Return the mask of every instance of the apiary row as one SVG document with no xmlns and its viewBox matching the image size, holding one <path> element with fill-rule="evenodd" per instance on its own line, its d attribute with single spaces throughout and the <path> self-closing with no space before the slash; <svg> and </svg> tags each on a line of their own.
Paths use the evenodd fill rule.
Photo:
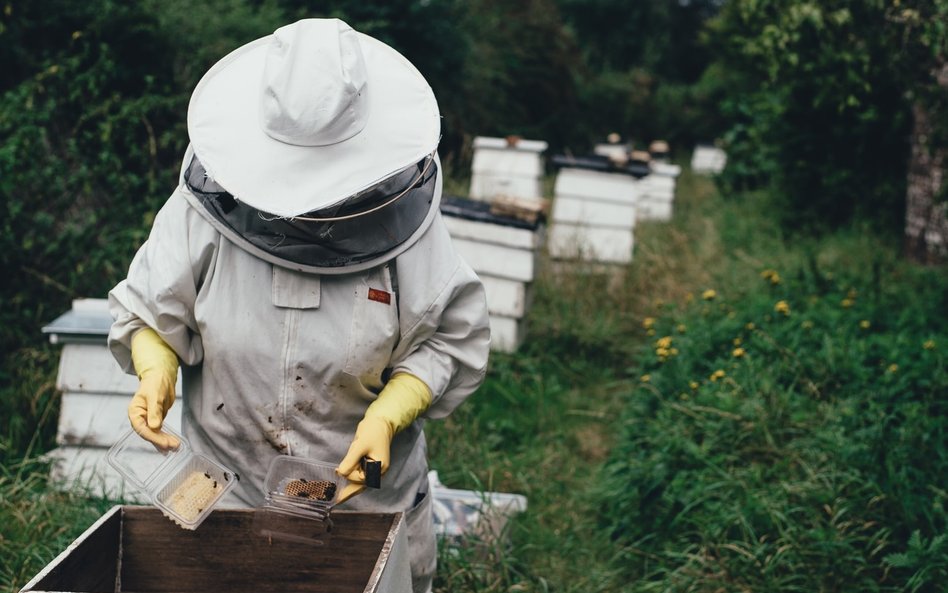
<svg viewBox="0 0 948 593">
<path fill-rule="evenodd" d="M 635 225 L 642 221 L 668 221 L 672 218 L 676 184 L 681 168 L 668 162 L 668 146 L 662 142 L 653 143 L 645 153 L 616 142 L 597 145 L 589 156 L 553 156 L 550 161 L 556 171 L 552 200 L 545 199 L 543 181 L 547 167 L 545 142 L 511 137 L 501 138 L 479 137 L 474 140 L 470 188 L 467 198 L 451 197 L 441 205 L 457 249 L 484 281 L 491 320 L 493 350 L 514 352 L 524 339 L 526 315 L 541 251 L 557 262 L 590 262 L 621 265 L 632 262 Z M 516 201 L 521 209 L 497 207 Z"/>
</svg>

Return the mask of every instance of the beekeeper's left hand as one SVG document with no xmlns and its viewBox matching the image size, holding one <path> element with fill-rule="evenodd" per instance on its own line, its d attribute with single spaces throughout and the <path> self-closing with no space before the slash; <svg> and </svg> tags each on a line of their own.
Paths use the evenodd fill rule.
<svg viewBox="0 0 948 593">
<path fill-rule="evenodd" d="M 364 457 L 381 463 L 381 474 L 385 474 L 389 468 L 391 442 L 395 435 L 409 425 L 429 407 L 432 396 L 431 391 L 423 381 L 408 373 L 397 373 L 390 379 L 374 402 L 368 407 L 362 420 L 358 425 L 352 442 L 345 457 L 336 469 L 337 474 L 348 479 L 350 483 L 337 495 L 336 504 L 342 503 L 365 489 L 365 476 L 360 463 Z"/>
<path fill-rule="evenodd" d="M 133 364 L 140 381 L 139 387 L 128 405 L 128 415 L 132 428 L 144 439 L 152 443 L 161 450 L 176 449 L 180 444 L 177 438 L 161 430 L 165 418 L 175 399 L 176 382 L 179 365 L 178 359 L 173 349 L 165 343 L 157 333 L 149 327 L 137 332 L 132 338 L 131 349 Z"/>
</svg>

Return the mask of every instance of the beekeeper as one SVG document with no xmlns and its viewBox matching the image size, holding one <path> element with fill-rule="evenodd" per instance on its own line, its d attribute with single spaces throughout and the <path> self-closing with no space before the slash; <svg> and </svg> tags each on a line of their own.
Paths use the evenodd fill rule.
<svg viewBox="0 0 948 593">
<path fill-rule="evenodd" d="M 283 454 L 339 463 L 337 471 L 356 485 L 340 494 L 346 508 L 379 512 L 406 511 L 414 590 L 429 591 L 435 569 L 436 545 L 431 516 L 423 420 L 445 417 L 482 383 L 488 358 L 489 334 L 485 295 L 480 281 L 454 250 L 439 211 L 442 177 L 436 152 L 441 120 L 433 92 L 418 71 L 395 50 L 335 19 L 306 19 L 286 26 L 227 55 L 207 72 L 192 95 L 187 117 L 189 140 L 178 187 L 156 216 L 150 235 L 133 259 L 127 277 L 108 294 L 114 322 L 108 341 L 118 364 L 141 379 L 128 411 L 134 430 L 160 447 L 173 447 L 175 438 L 159 429 L 174 400 L 175 380 L 180 360 L 184 392 L 183 433 L 193 448 L 240 473 L 236 496 L 244 506 L 262 503 L 264 475 L 273 456 Z M 362 457 L 382 461 L 382 488 L 363 490 Z"/>
</svg>

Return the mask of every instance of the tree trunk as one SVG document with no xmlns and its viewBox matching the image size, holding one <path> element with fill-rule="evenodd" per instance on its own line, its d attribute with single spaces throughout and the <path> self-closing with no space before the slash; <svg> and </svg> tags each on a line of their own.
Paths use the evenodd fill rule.
<svg viewBox="0 0 948 593">
<path fill-rule="evenodd" d="M 911 149 L 907 183 L 905 231 L 905 253 L 911 259 L 925 263 L 938 263 L 948 260 L 948 201 L 937 199 L 944 195 L 942 187 L 946 181 L 945 168 L 948 163 L 948 147 L 934 144 L 935 117 L 948 117 L 948 114 L 933 113 L 928 106 L 917 100 L 913 106 L 913 127 L 911 137 Z M 940 68 L 935 77 L 939 88 L 948 92 L 948 63 Z"/>
</svg>

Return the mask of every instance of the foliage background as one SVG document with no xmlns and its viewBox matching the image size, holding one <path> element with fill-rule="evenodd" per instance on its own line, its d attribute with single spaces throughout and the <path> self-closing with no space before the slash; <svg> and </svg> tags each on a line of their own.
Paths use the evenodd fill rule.
<svg viewBox="0 0 948 593">
<path fill-rule="evenodd" d="M 681 163 L 696 143 L 718 141 L 730 158 L 712 205 L 676 203 L 676 226 L 639 243 L 628 285 L 605 301 L 585 294 L 609 286 L 588 278 L 538 295 L 533 344 L 516 360 L 499 357 L 482 401 L 459 417 L 472 440 L 453 442 L 450 429 L 434 436 L 499 472 L 497 487 L 530 492 L 542 509 L 530 520 L 542 539 L 521 541 L 521 555 L 501 573 L 458 570 L 456 583 L 485 591 L 544 580 L 545 557 L 563 549 L 559 534 L 575 519 L 596 515 L 601 524 L 565 547 L 574 559 L 614 554 L 617 567 L 567 575 L 590 590 L 630 576 L 620 568 L 633 557 L 645 590 L 695 590 L 687 580 L 709 568 L 757 573 L 778 539 L 811 554 L 813 541 L 838 552 L 881 590 L 937 590 L 945 575 L 945 484 L 925 477 L 945 475 L 944 366 L 938 350 L 918 350 L 919 331 L 942 345 L 947 304 L 943 269 L 903 273 L 896 246 L 902 228 L 911 107 L 919 101 L 937 115 L 934 144 L 948 142 L 946 98 L 930 74 L 946 61 L 948 0 L 468 0 L 208 0 L 200 3 L 181 0 L 0 0 L 0 334 L 0 509 L 12 503 L 17 517 L 48 511 L 35 530 L 60 522 L 63 505 L 81 504 L 46 494 L 28 461 L 52 446 L 59 400 L 54 385 L 57 352 L 38 331 L 79 297 L 102 297 L 120 278 L 172 187 L 187 139 L 185 118 L 190 91 L 208 68 L 227 52 L 298 17 L 337 16 L 393 45 L 418 66 L 438 95 L 443 118 L 442 160 L 457 187 L 465 185 L 473 136 L 517 134 L 550 142 L 550 153 L 583 153 L 614 130 L 641 149 L 657 137 L 668 140 Z M 678 298 L 702 283 L 743 287 L 725 301 L 736 311 L 773 316 L 770 288 L 751 282 L 765 265 L 795 277 L 778 289 L 840 297 L 840 289 L 804 259 L 825 257 L 820 237 L 830 237 L 829 248 L 889 256 L 861 265 L 851 284 L 870 299 L 858 301 L 871 333 L 846 324 L 853 344 L 840 345 L 832 336 L 846 311 L 803 301 L 791 305 L 826 323 L 817 334 L 789 330 L 775 338 L 822 354 L 796 360 L 780 348 L 744 361 L 772 383 L 744 385 L 757 399 L 729 399 L 716 383 L 683 402 L 677 389 L 686 376 L 705 374 L 740 328 L 689 309 L 674 310 L 675 324 L 704 328 L 704 342 L 689 334 L 689 357 L 660 365 L 636 315 L 651 307 L 654 294 Z M 706 473 L 689 482 L 674 478 L 670 464 L 693 464 L 697 450 L 753 493 L 744 529 L 720 528 L 733 515 L 695 494 Z M 586 500 L 543 489 L 553 461 L 590 463 L 562 477 L 564 485 L 599 481 L 595 468 L 617 444 L 606 468 L 621 482 L 633 472 L 641 489 L 591 508 Z M 802 505 L 793 522 L 774 516 L 782 493 L 772 487 L 775 451 L 819 469 L 813 488 L 788 502 Z M 797 579 L 805 559 L 783 553 L 769 582 L 746 581 L 740 586 L 840 590 L 844 584 Z M 606 443 L 603 424 L 626 396 L 635 398 L 616 443 Z M 642 542 L 630 518 L 688 529 Z M 674 405 L 701 416 L 711 404 L 726 414 L 696 427 L 669 414 Z M 841 544 L 838 515 L 819 516 L 819 501 L 859 516 Z M 774 413 L 753 428 L 726 421 L 727 414 L 746 415 L 765 406 Z M 540 458 L 532 433 L 549 442 L 565 439 L 571 449 Z M 750 273 L 733 271 L 730 261 L 754 260 Z M 471 474 L 459 470 L 449 478 L 473 488 Z M 854 263 L 837 256 L 835 274 Z M 903 372 L 885 375 L 889 358 Z M 704 436 L 710 426 L 720 430 L 717 441 Z M 800 386 L 820 385 L 821 399 Z M 884 495 L 884 504 L 865 502 L 871 494 Z M 511 458 L 539 474 L 518 472 Z M 837 460 L 819 455 L 835 447 Z"/>
</svg>

